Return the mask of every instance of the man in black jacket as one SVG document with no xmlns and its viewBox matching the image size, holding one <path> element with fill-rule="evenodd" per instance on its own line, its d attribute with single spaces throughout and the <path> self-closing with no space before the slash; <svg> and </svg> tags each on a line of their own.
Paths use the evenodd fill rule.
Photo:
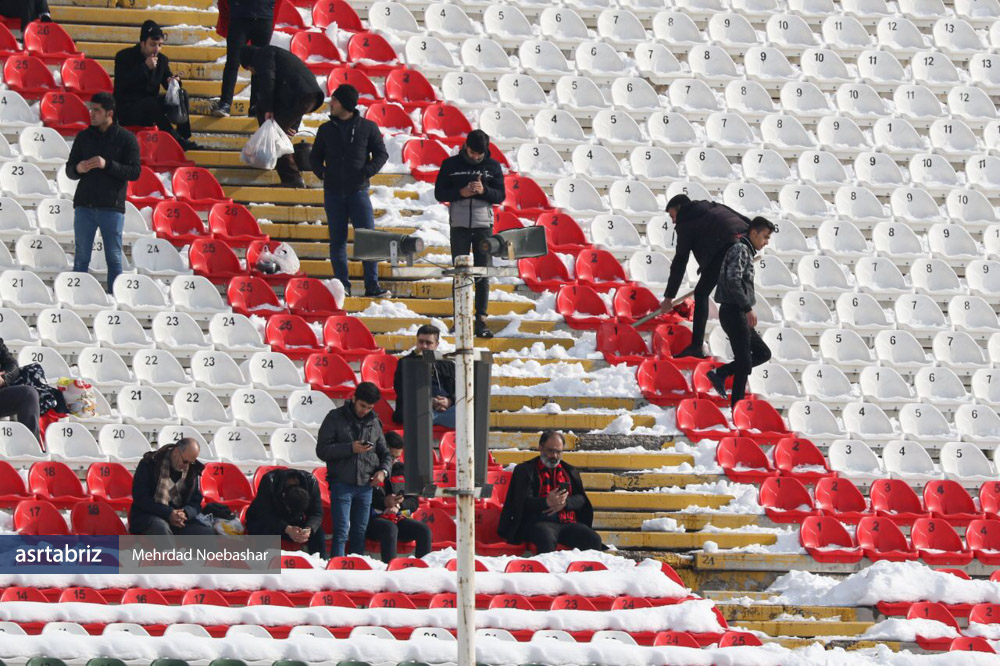
<svg viewBox="0 0 1000 666">
<path fill-rule="evenodd" d="M 273 33 L 274 21 L 274 0 L 229 0 L 229 19 L 226 37 L 227 51 L 222 83 L 221 95 L 218 103 L 213 110 L 213 115 L 217 117 L 227 117 L 230 113 L 240 62 L 239 56 L 241 48 L 248 44 L 259 47 L 269 45 Z"/>
<path fill-rule="evenodd" d="M 20 376 L 20 369 L 16 360 L 2 339 L 0 339 L 0 417 L 14 416 L 18 422 L 26 426 L 38 439 L 40 434 L 39 429 L 39 420 L 40 412 L 38 391 L 31 386 L 25 385 L 14 385 Z"/>
<path fill-rule="evenodd" d="M 692 201 L 684 194 L 673 196 L 667 205 L 667 211 L 676 226 L 677 239 L 675 253 L 671 266 L 662 311 L 669 311 L 675 305 L 674 301 L 685 274 L 689 255 L 693 254 L 698 263 L 700 275 L 694 291 L 695 303 L 692 326 L 692 339 L 690 345 L 677 355 L 704 358 L 703 342 L 708 315 L 709 298 L 717 283 L 721 264 L 726 252 L 747 229 L 750 220 L 723 204 L 707 201 Z"/>
<path fill-rule="evenodd" d="M 380 551 L 382 562 L 389 564 L 397 555 L 397 542 L 416 542 L 414 556 L 421 558 L 432 550 L 432 532 L 426 523 L 407 517 L 419 509 L 419 498 L 415 495 L 405 495 L 404 465 L 401 461 L 404 445 L 402 437 L 397 432 L 388 432 L 386 436 L 387 449 L 393 462 L 390 475 L 381 486 L 373 489 L 372 506 L 372 514 L 368 524 L 366 535 L 368 539 L 380 541 Z"/>
<path fill-rule="evenodd" d="M 28 24 L 37 19 L 43 22 L 51 22 L 51 18 L 47 0 L 0 0 L 0 16 L 21 19 L 20 28 L 22 35 Z"/>
<path fill-rule="evenodd" d="M 272 118 L 290 138 L 296 135 L 303 116 L 320 108 L 323 102 L 324 96 L 315 76 L 302 60 L 290 52 L 280 47 L 244 45 L 239 51 L 240 65 L 251 72 L 250 115 L 255 116 L 259 125 Z M 293 154 L 287 154 L 277 159 L 276 170 L 283 186 L 302 188 L 305 184 Z"/>
<path fill-rule="evenodd" d="M 334 275 L 344 286 L 347 296 L 351 295 L 347 256 L 348 221 L 357 229 L 374 229 L 373 211 L 369 195 L 370 178 L 381 170 L 388 158 L 380 130 L 377 124 L 361 117 L 357 109 L 359 93 L 353 86 L 342 84 L 335 90 L 330 99 L 331 119 L 319 128 L 310 156 L 311 169 L 324 182 L 324 203 L 329 231 L 330 254 Z M 392 295 L 378 283 L 377 261 L 363 261 L 365 295 L 371 297 L 387 297 Z"/>
<path fill-rule="evenodd" d="M 195 519 L 202 509 L 201 475 L 205 466 L 197 459 L 200 453 L 200 444 L 194 438 L 184 438 L 173 444 L 164 446 L 157 450 L 146 453 L 137 465 L 133 479 L 132 495 L 133 501 L 129 514 L 129 530 L 131 534 L 192 536 L 216 534 L 214 529 Z"/>
<path fill-rule="evenodd" d="M 319 459 L 327 463 L 327 480 L 329 487 L 333 530 L 332 557 L 343 556 L 349 539 L 349 553 L 363 554 L 365 545 L 364 541 L 372 500 L 372 489 L 382 485 L 389 474 L 391 463 L 379 418 L 372 409 L 382 397 L 378 387 L 370 382 L 362 382 L 357 388 L 353 399 L 330 411 L 321 425 L 317 440 L 316 452 Z"/>
<path fill-rule="evenodd" d="M 115 99 L 107 93 L 98 93 L 93 96 L 90 106 L 91 126 L 79 134 L 74 141 L 66 165 L 67 176 L 73 180 L 80 180 L 74 196 L 74 225 L 75 237 L 74 272 L 88 272 L 95 235 L 100 230 L 103 242 L 108 270 L 107 292 L 112 292 L 115 280 L 122 271 L 122 240 L 127 182 L 137 180 L 140 174 L 140 153 L 138 143 L 134 135 L 117 124 Z"/>
<path fill-rule="evenodd" d="M 491 257 L 479 248 L 479 243 L 493 234 L 493 206 L 501 204 L 506 197 L 503 173 L 499 162 L 490 157 L 489 136 L 481 130 L 472 130 L 457 155 L 447 158 L 441 165 L 435 185 L 435 197 L 437 201 L 449 204 L 451 250 L 453 258 L 468 254 L 471 247 L 475 266 L 485 267 L 491 265 Z M 487 326 L 489 295 L 489 280 L 485 276 L 475 280 L 475 310 L 476 318 L 475 333 L 477 337 L 490 338 L 494 335 Z"/>
<path fill-rule="evenodd" d="M 191 140 L 190 122 L 179 124 L 175 129 L 167 118 L 165 92 L 171 80 L 178 79 L 171 71 L 168 57 L 161 51 L 165 36 L 160 26 L 152 20 L 147 20 L 141 26 L 139 44 L 120 50 L 115 57 L 114 82 L 114 95 L 118 110 L 117 118 L 120 124 L 131 126 L 145 126 L 154 125 L 159 129 L 172 135 L 184 150 L 194 150 L 200 147 Z"/>
<path fill-rule="evenodd" d="M 318 482 L 312 474 L 299 469 L 279 468 L 267 473 L 262 477 L 253 502 L 249 505 L 246 516 L 247 533 L 253 535 L 281 535 L 283 551 L 304 546 L 307 552 L 325 557 L 325 535 L 322 528 L 323 512 L 321 493 Z"/>
<path fill-rule="evenodd" d="M 435 362 L 431 374 L 431 392 L 432 398 L 431 407 L 434 413 L 433 423 L 438 426 L 454 429 L 456 417 L 455 413 L 456 369 L 453 361 L 441 359 Z M 424 351 L 435 351 L 439 345 L 440 337 L 440 330 L 432 324 L 426 324 L 419 327 L 416 336 L 416 348 L 409 356 L 422 356 Z M 406 359 L 401 359 L 394 375 L 394 388 L 396 392 L 396 399 L 393 420 L 397 423 L 404 423 L 404 405 L 408 399 L 402 389 L 403 363 Z"/>
<path fill-rule="evenodd" d="M 722 263 L 715 299 L 720 305 L 719 312 L 720 324 L 728 336 L 733 353 L 733 361 L 707 373 L 707 377 L 721 397 L 727 397 L 725 383 L 729 375 L 733 377 L 731 404 L 733 408 L 745 396 L 746 382 L 753 368 L 768 361 L 772 355 L 769 348 L 756 332 L 757 318 L 752 308 L 755 304 L 754 269 L 754 256 L 768 244 L 776 225 L 762 217 L 755 217 L 750 223 L 748 232 L 728 250 Z"/>
<path fill-rule="evenodd" d="M 527 541 L 534 544 L 539 554 L 556 550 L 557 545 L 584 550 L 599 550 L 604 548 L 600 535 L 592 529 L 593 509 L 584 489 L 580 475 L 574 467 L 562 460 L 564 437 L 557 431 L 544 431 L 539 440 L 539 456 L 516 465 L 499 521 L 498 534 L 514 545 Z"/>
</svg>

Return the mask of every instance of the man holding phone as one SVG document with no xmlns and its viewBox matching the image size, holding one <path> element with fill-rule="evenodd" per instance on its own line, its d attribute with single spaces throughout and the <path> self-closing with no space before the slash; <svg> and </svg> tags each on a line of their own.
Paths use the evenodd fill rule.
<svg viewBox="0 0 1000 666">
<path fill-rule="evenodd" d="M 558 545 L 585 550 L 604 550 L 601 537 L 592 527 L 593 509 L 584 489 L 579 472 L 571 465 L 562 460 L 565 443 L 561 432 L 549 430 L 542 433 L 539 442 L 539 456 L 518 464 L 514 470 L 498 526 L 498 534 L 510 543 L 517 544 L 526 541 L 534 544 L 538 554 L 556 550 Z"/>
</svg>

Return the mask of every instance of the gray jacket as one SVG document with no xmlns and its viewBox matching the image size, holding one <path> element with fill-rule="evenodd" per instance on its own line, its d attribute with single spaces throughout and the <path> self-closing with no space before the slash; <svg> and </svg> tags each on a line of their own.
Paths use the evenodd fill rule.
<svg viewBox="0 0 1000 666">
<path fill-rule="evenodd" d="M 449 203 L 450 226 L 468 228 L 491 228 L 493 223 L 493 206 L 501 204 L 506 198 L 504 178 L 501 166 L 487 151 L 485 158 L 479 163 L 472 163 L 464 157 L 464 147 L 458 154 L 445 159 L 441 166 L 435 185 L 435 199 L 442 203 Z M 476 179 L 481 179 L 484 189 L 483 193 L 472 197 L 461 197 L 460 190 Z"/>
<path fill-rule="evenodd" d="M 725 256 L 721 268 L 715 295 L 715 300 L 720 304 L 731 305 L 739 308 L 744 312 L 749 312 L 755 304 L 755 297 L 754 278 L 755 274 L 754 259 L 756 252 L 746 235 L 740 237 L 739 241 L 730 247 Z"/>
<path fill-rule="evenodd" d="M 327 463 L 327 480 L 329 484 L 338 483 L 361 486 L 367 485 L 376 471 L 383 470 L 388 477 L 391 463 L 380 420 L 373 410 L 362 419 L 358 419 L 355 414 L 353 401 L 346 401 L 342 406 L 330 411 L 321 425 L 317 440 L 316 453 L 319 459 Z M 375 446 L 365 453 L 357 454 L 353 452 L 352 445 L 354 441 L 363 441 L 372 442 Z"/>
</svg>

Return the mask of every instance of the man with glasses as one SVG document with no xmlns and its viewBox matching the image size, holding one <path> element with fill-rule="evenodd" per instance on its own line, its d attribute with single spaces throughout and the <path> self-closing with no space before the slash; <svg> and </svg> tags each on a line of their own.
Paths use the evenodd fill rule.
<svg viewBox="0 0 1000 666">
<path fill-rule="evenodd" d="M 550 430 L 542 433 L 539 442 L 539 456 L 518 464 L 514 470 L 498 526 L 498 534 L 512 544 L 518 544 L 526 541 L 534 545 L 538 554 L 556 550 L 558 545 L 583 550 L 604 550 L 601 537 L 592 527 L 593 509 L 584 489 L 579 472 L 571 465 L 562 460 L 565 444 L 563 435 L 559 431 Z"/>
<path fill-rule="evenodd" d="M 432 367 L 431 376 L 431 407 L 434 413 L 433 424 L 441 427 L 454 429 L 456 420 L 456 370 L 454 361 L 442 359 L 436 361 Z M 440 341 L 440 330 L 432 324 L 424 324 L 418 328 L 416 336 L 416 347 L 411 356 L 421 356 L 424 351 L 436 351 Z M 401 361 L 397 366 L 394 376 L 394 388 L 397 396 L 392 420 L 400 424 L 404 423 L 404 405 L 408 399 L 403 390 L 403 365 Z"/>
<path fill-rule="evenodd" d="M 195 519 L 201 511 L 203 499 L 200 480 L 205 465 L 198 461 L 201 445 L 194 438 L 182 438 L 176 443 L 145 454 L 137 466 L 133 480 L 132 496 L 133 500 L 129 515 L 129 530 L 131 534 L 192 536 L 216 534 L 214 529 Z"/>
</svg>

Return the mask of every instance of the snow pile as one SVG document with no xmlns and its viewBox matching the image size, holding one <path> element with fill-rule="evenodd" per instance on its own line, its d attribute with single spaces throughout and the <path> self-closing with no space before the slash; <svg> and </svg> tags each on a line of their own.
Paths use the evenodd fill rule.
<svg viewBox="0 0 1000 666">
<path fill-rule="evenodd" d="M 665 518 L 650 519 L 644 520 L 641 525 L 641 531 L 646 532 L 661 532 L 682 533 L 687 530 L 673 518 L 663 517 Z"/>
<path fill-rule="evenodd" d="M 408 319 L 413 318 L 422 319 L 423 317 L 413 311 L 403 302 L 388 300 L 382 300 L 378 301 L 373 301 L 367 308 L 356 315 L 364 317 L 381 317 L 404 318 Z"/>
<path fill-rule="evenodd" d="M 915 619 L 909 620 L 896 618 L 882 621 L 869 628 L 860 638 L 865 639 L 876 639 L 913 642 L 919 637 L 931 639 L 940 638 L 957 638 L 960 634 L 953 628 L 943 623 L 927 619 Z"/>
<path fill-rule="evenodd" d="M 581 369 L 572 376 L 566 376 L 561 374 L 547 375 L 553 378 L 546 383 L 529 386 L 503 386 L 493 389 L 495 394 L 541 396 L 615 397 L 630 398 L 639 395 L 639 390 L 634 370 L 625 365 L 613 366 L 587 373 L 581 366 L 575 364 Z M 631 420 L 629 417 L 629 428 L 626 432 L 631 429 Z"/>
<path fill-rule="evenodd" d="M 716 457 L 718 442 L 710 440 L 704 440 L 695 445 L 683 440 L 677 440 L 672 447 L 667 448 L 662 452 L 676 454 L 689 455 L 694 458 L 694 466 L 687 462 L 677 466 L 666 466 L 652 471 L 663 473 L 719 474 L 723 473 L 722 467 L 718 465 Z"/>
</svg>

